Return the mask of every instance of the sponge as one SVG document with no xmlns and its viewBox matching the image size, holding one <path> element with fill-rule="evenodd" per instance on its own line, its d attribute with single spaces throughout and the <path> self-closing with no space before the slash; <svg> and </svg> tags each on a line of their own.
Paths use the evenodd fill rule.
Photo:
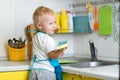
<svg viewBox="0 0 120 80">
<path fill-rule="evenodd" d="M 66 41 L 59 41 L 58 46 L 57 44 L 57 49 L 60 49 L 68 47 L 68 41 L 64 40 Z"/>
</svg>

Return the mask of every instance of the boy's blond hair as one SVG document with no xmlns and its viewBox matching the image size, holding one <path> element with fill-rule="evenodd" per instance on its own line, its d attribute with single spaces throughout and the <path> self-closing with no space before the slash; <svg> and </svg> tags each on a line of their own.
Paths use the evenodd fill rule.
<svg viewBox="0 0 120 80">
<path fill-rule="evenodd" d="M 37 8 L 33 14 L 33 21 L 36 28 L 37 25 L 39 21 L 40 23 L 40 20 L 42 16 L 47 14 L 54 15 L 55 15 L 54 11 L 49 8 L 42 6 L 41 6 Z"/>
</svg>

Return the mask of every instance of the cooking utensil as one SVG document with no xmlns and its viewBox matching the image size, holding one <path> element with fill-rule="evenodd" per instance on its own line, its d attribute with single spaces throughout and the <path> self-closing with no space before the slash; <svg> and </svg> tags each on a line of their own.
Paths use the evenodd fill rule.
<svg viewBox="0 0 120 80">
<path fill-rule="evenodd" d="M 92 33 L 93 28 L 92 21 L 92 6 L 90 2 L 89 2 L 85 5 L 88 5 L 86 7 L 88 8 L 88 12 L 89 20 L 89 26 Z"/>
<path fill-rule="evenodd" d="M 9 39 L 8 41 L 8 45 L 13 48 L 14 48 L 14 45 L 13 40 Z"/>
<path fill-rule="evenodd" d="M 25 47 L 25 44 L 26 40 L 25 38 L 23 42 L 22 37 L 20 37 L 18 41 L 16 38 L 13 38 L 13 40 L 9 39 L 8 41 L 8 45 L 13 48 L 21 48 Z"/>
<path fill-rule="evenodd" d="M 94 18 L 95 22 L 94 23 L 94 30 L 98 30 L 98 11 L 97 6 L 95 6 L 94 11 Z"/>
<path fill-rule="evenodd" d="M 19 41 L 18 47 L 21 48 L 22 48 L 22 42 L 23 44 L 22 40 L 22 36 L 21 38 L 20 36 Z"/>
</svg>

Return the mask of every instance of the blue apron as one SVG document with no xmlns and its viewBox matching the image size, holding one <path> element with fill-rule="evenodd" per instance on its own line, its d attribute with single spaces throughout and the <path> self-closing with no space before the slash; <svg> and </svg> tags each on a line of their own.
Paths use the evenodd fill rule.
<svg viewBox="0 0 120 80">
<path fill-rule="evenodd" d="M 32 73 L 31 72 L 33 68 L 33 66 L 35 62 L 48 61 L 49 60 L 51 65 L 54 67 L 55 71 L 54 71 L 56 75 L 56 79 L 58 80 L 62 80 L 62 69 L 59 63 L 58 58 L 52 60 L 52 59 L 39 60 L 38 61 L 36 55 L 34 55 L 33 60 L 33 62 L 30 69 L 30 76 L 32 76 Z"/>
<path fill-rule="evenodd" d="M 51 59 L 49 59 L 50 62 L 53 67 L 54 67 L 57 80 L 62 80 L 62 69 L 59 63 L 58 58 L 57 58 L 53 60 Z"/>
<path fill-rule="evenodd" d="M 58 80 L 62 80 L 62 69 L 60 64 L 59 63 L 58 58 L 54 59 L 50 59 L 42 60 L 36 60 L 37 58 L 35 54 L 33 57 L 33 62 L 30 69 L 31 71 L 33 68 L 33 66 L 35 62 L 45 61 L 49 60 L 51 65 L 53 66 L 55 70 L 56 78 Z M 36 31 L 35 35 L 37 32 L 45 33 L 44 34 L 46 33 L 40 31 Z M 32 74 L 30 70 L 30 72 L 30 77 Z"/>
</svg>

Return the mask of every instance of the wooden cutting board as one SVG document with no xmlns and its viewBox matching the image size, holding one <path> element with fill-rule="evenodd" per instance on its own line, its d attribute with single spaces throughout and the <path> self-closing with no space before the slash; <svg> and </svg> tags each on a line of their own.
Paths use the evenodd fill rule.
<svg viewBox="0 0 120 80">
<path fill-rule="evenodd" d="M 99 9 L 99 20 L 98 18 L 99 22 L 99 34 L 104 35 L 108 35 L 112 34 L 112 7 L 109 5 L 103 5 L 105 6 L 101 6 Z"/>
</svg>

